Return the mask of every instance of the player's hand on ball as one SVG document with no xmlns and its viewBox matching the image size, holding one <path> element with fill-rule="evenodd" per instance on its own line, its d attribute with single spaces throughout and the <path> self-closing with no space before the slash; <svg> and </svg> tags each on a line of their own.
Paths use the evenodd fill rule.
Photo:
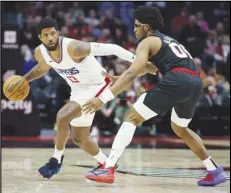
<svg viewBox="0 0 231 193">
<path fill-rule="evenodd" d="M 82 113 L 85 114 L 91 114 L 95 112 L 101 108 L 104 104 L 97 96 L 96 98 L 94 98 L 88 101 L 87 103 L 82 106 Z"/>
</svg>

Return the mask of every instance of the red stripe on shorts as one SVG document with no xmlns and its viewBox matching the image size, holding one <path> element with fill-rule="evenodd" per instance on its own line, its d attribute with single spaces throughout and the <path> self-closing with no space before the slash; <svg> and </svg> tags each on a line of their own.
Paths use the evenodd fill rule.
<svg viewBox="0 0 231 193">
<path fill-rule="evenodd" d="M 106 77 L 105 79 L 106 85 L 94 96 L 97 97 L 105 90 L 105 89 L 110 83 L 111 82 L 110 78 Z"/>
<path fill-rule="evenodd" d="M 200 76 L 199 73 L 186 68 L 176 67 L 174 68 L 173 68 L 169 71 L 174 72 L 181 72 L 194 76 Z"/>
</svg>

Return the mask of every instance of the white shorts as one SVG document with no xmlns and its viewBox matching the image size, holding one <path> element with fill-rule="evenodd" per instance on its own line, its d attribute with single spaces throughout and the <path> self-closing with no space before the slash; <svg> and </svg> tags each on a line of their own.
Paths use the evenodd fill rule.
<svg viewBox="0 0 231 193">
<path fill-rule="evenodd" d="M 70 101 L 74 101 L 81 105 L 81 106 L 88 102 L 89 100 L 99 95 L 107 88 L 110 82 L 107 81 L 99 85 L 85 85 L 72 88 L 70 99 Z M 87 127 L 91 126 L 92 123 L 94 118 L 95 113 L 88 115 L 83 115 L 77 118 L 73 119 L 70 123 L 72 126 L 77 127 Z"/>
</svg>

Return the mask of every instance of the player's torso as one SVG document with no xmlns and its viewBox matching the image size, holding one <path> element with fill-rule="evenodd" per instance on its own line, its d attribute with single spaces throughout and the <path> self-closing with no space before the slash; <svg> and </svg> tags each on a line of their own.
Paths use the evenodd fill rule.
<svg viewBox="0 0 231 193">
<path fill-rule="evenodd" d="M 99 62 L 98 62 L 94 56 L 90 55 L 87 57 L 82 61 L 78 63 L 76 62 L 69 56 L 67 48 L 69 43 L 73 40 L 72 39 L 61 37 L 60 43 L 62 43 L 60 47 L 61 51 L 60 61 L 55 61 L 51 56 L 47 49 L 41 43 L 40 48 L 41 52 L 47 64 L 51 66 L 61 77 L 63 77 L 72 88 L 77 86 L 86 85 L 96 85 L 104 83 L 104 78 L 102 75 L 102 71 L 103 69 Z"/>
<path fill-rule="evenodd" d="M 175 67 L 179 67 L 186 68 L 192 70 L 196 70 L 192 56 L 190 54 L 183 45 L 182 45 L 177 41 L 176 40 L 157 31 L 158 32 L 153 33 L 153 36 L 156 36 L 160 38 L 162 42 L 162 45 L 160 49 L 157 54 L 151 57 L 151 61 L 155 64 L 163 75 L 171 69 Z"/>
</svg>

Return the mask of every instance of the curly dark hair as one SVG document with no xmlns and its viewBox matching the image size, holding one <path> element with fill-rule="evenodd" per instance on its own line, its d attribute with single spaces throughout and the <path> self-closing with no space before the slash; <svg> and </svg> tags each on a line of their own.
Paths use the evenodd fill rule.
<svg viewBox="0 0 231 193">
<path fill-rule="evenodd" d="M 42 30 L 45 28 L 48 28 L 55 27 L 56 30 L 58 30 L 58 23 L 53 19 L 49 17 L 45 17 L 45 18 L 41 20 L 37 27 L 36 31 L 38 32 L 36 33 L 40 35 Z"/>
<path fill-rule="evenodd" d="M 135 18 L 136 19 L 140 21 L 141 23 L 145 24 L 149 24 L 153 30 L 157 30 L 161 29 L 164 25 L 164 19 L 160 11 L 157 7 L 145 6 L 141 6 L 136 9 L 135 9 L 133 13 Z"/>
</svg>

